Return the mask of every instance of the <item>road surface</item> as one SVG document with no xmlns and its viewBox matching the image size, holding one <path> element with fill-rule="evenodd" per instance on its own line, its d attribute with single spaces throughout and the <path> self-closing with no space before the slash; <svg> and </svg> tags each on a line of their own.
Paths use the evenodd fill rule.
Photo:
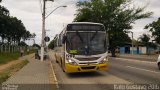
<svg viewBox="0 0 160 90">
<path fill-rule="evenodd" d="M 68 74 L 64 73 L 60 67 L 60 65 L 55 62 L 55 57 L 54 59 L 53 53 L 50 53 L 51 58 L 53 65 L 54 70 L 58 81 L 59 87 L 60 90 L 113 90 L 116 88 L 113 86 L 117 85 L 126 84 L 150 84 L 148 83 L 160 84 L 160 72 L 157 68 L 155 64 L 156 63 L 153 63 L 134 61 L 124 59 L 120 59 L 110 58 L 109 61 L 109 71 L 103 71 L 86 73 L 82 73 Z"/>
<path fill-rule="evenodd" d="M 130 82 L 138 84 L 144 84 L 153 83 L 160 84 L 160 71 L 158 69 L 156 62 L 139 61 L 138 60 L 128 59 L 123 59 L 119 58 L 121 59 L 110 58 L 109 63 L 109 73 L 120 78 L 122 78 Z"/>
</svg>

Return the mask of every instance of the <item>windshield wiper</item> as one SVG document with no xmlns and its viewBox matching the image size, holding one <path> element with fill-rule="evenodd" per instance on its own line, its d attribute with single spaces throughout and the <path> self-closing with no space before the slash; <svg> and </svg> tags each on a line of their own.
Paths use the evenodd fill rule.
<svg viewBox="0 0 160 90">
<path fill-rule="evenodd" d="M 91 36 L 90 41 L 92 41 L 95 37 L 97 34 L 97 30 L 92 37 Z"/>
<path fill-rule="evenodd" d="M 84 42 L 80 34 L 78 33 L 80 32 L 76 32 L 76 33 L 80 39 L 83 44 Z"/>
<path fill-rule="evenodd" d="M 71 44 L 70 39 L 69 41 L 67 37 L 66 38 L 66 42 L 68 43 L 70 50 L 71 48 Z"/>
</svg>

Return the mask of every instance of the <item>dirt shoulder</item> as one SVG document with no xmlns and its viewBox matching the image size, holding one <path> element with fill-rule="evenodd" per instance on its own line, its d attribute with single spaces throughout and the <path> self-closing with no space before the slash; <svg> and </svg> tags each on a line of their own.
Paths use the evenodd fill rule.
<svg viewBox="0 0 160 90">
<path fill-rule="evenodd" d="M 5 81 L 12 75 L 18 71 L 26 65 L 29 61 L 25 59 L 26 60 L 20 59 L 19 60 L 15 60 L 2 64 L 0 64 L 0 83 L 4 82 Z"/>
<path fill-rule="evenodd" d="M 13 65 L 15 65 L 22 62 L 22 60 L 14 60 L 16 61 L 12 61 L 5 64 L 1 64 L 0 67 L 0 73 L 7 69 L 8 68 L 9 68 Z"/>
</svg>

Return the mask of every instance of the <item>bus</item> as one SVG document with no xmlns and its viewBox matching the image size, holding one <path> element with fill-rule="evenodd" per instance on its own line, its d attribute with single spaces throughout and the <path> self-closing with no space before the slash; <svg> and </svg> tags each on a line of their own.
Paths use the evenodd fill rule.
<svg viewBox="0 0 160 90">
<path fill-rule="evenodd" d="M 55 53 L 55 57 L 57 64 L 58 62 L 64 72 L 68 73 L 83 72 L 89 72 L 103 70 L 108 70 L 108 35 L 103 24 L 99 23 L 85 22 L 75 22 L 68 24 L 61 33 L 54 38 L 55 42 L 55 47 L 54 49 Z"/>
</svg>

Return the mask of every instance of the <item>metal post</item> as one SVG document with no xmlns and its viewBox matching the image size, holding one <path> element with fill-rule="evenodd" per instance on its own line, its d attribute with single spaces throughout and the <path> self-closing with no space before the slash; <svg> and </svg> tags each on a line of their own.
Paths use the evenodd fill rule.
<svg viewBox="0 0 160 90">
<path fill-rule="evenodd" d="M 9 46 L 9 53 L 11 53 L 11 43 Z"/>
<path fill-rule="evenodd" d="M 42 20 L 42 35 L 41 48 L 41 61 L 43 61 L 44 55 L 44 45 L 45 41 L 44 43 L 45 33 L 45 10 L 46 4 L 46 0 L 43 0 L 43 7 Z"/>
<path fill-rule="evenodd" d="M 132 56 L 133 54 L 133 32 L 131 32 L 132 34 Z"/>
</svg>

